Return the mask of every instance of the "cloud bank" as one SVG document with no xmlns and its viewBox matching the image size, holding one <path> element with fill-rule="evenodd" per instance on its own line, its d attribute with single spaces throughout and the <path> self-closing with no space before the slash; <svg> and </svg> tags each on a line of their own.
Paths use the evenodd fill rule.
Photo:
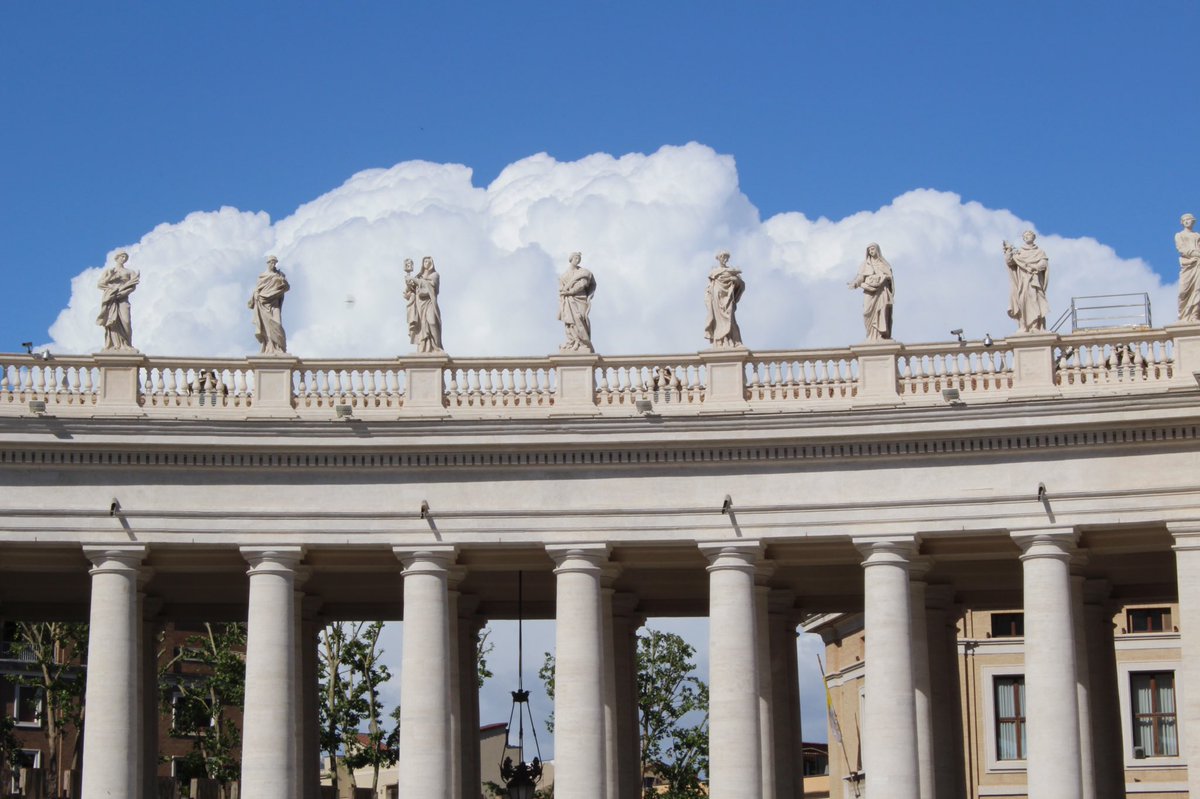
<svg viewBox="0 0 1200 799">
<path fill-rule="evenodd" d="M 580 250 L 599 285 L 592 312 L 593 338 L 601 354 L 690 352 L 703 348 L 703 293 L 715 250 L 729 249 L 749 285 L 738 312 L 745 343 L 753 349 L 843 346 L 862 341 L 861 293 L 847 289 L 868 243 L 878 242 L 896 273 L 895 338 L 908 342 L 948 340 L 950 328 L 963 327 L 971 338 L 1007 336 L 1016 326 L 1006 316 L 1008 285 L 1000 241 L 1015 241 L 1037 223 L 940 191 L 917 188 L 881 207 L 835 221 L 787 211 L 764 220 L 741 189 L 734 159 L 695 143 L 662 148 L 653 154 L 593 155 L 568 163 L 540 153 L 511 164 L 487 187 L 476 187 L 467 166 L 414 161 L 362 172 L 275 223 L 264 213 L 227 208 L 192 213 L 180 222 L 164 223 L 124 248 L 143 279 L 133 299 L 134 345 L 152 355 L 238 356 L 258 352 L 245 302 L 267 254 L 276 254 L 292 285 L 283 310 L 290 351 L 301 357 L 390 357 L 411 352 L 403 316 L 403 259 L 433 255 L 440 274 L 445 349 L 452 355 L 545 355 L 556 351 L 563 334 L 556 316 L 556 278 L 571 251 Z M 1175 286 L 1164 284 L 1144 260 L 1124 259 L 1095 239 L 1043 235 L 1038 240 L 1049 255 L 1051 317 L 1066 309 L 1073 295 L 1149 292 L 1160 323 L 1174 319 Z M 71 300 L 49 330 L 55 352 L 85 353 L 100 349 L 98 264 L 73 278 Z"/>
</svg>

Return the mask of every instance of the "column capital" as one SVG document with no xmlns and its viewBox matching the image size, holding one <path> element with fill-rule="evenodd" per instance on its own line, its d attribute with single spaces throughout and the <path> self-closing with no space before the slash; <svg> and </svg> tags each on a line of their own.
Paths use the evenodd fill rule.
<svg viewBox="0 0 1200 799">
<path fill-rule="evenodd" d="M 865 567 L 876 565 L 895 565 L 902 564 L 909 567 L 919 551 L 920 535 L 872 535 L 852 538 L 852 543 L 866 558 L 861 565 Z"/>
<path fill-rule="evenodd" d="M 918 583 L 926 586 L 926 578 L 933 567 L 934 563 L 933 559 L 928 556 L 915 555 L 909 559 L 909 574 L 911 582 Z"/>
<path fill-rule="evenodd" d="M 1200 520 L 1183 520 L 1179 521 L 1168 521 L 1165 526 L 1174 539 L 1173 549 L 1180 551 L 1195 549 L 1200 549 Z"/>
<path fill-rule="evenodd" d="M 148 554 L 148 548 L 144 545 L 124 544 L 89 546 L 83 546 L 83 554 L 94 565 L 89 574 L 108 573 L 129 573 L 136 574 L 140 572 L 142 562 Z"/>
<path fill-rule="evenodd" d="M 1022 561 L 1048 557 L 1070 562 L 1075 553 L 1075 546 L 1080 533 L 1072 526 L 1062 526 L 1010 531 L 1010 536 L 1022 551 L 1020 557 Z"/>
<path fill-rule="evenodd" d="M 602 576 L 604 567 L 608 560 L 611 548 L 610 544 L 575 544 L 573 545 L 552 545 L 546 547 L 546 551 L 555 563 L 554 574 L 560 574 L 574 572 L 594 573 L 598 576 Z"/>
<path fill-rule="evenodd" d="M 601 566 L 602 572 L 601 579 L 602 589 L 612 591 L 612 587 L 616 579 L 621 573 L 623 569 L 621 564 L 611 561 L 604 561 Z"/>
<path fill-rule="evenodd" d="M 765 547 L 758 540 L 743 540 L 727 541 L 699 542 L 698 546 L 701 552 L 708 560 L 710 565 L 706 568 L 710 572 L 726 569 L 744 570 L 755 575 Z"/>
<path fill-rule="evenodd" d="M 294 580 L 300 562 L 304 556 L 304 548 L 299 546 L 276 546 L 274 547 L 240 547 L 240 553 L 250 566 L 248 574 L 271 573 L 286 573 L 292 575 Z"/>
<path fill-rule="evenodd" d="M 437 572 L 449 572 L 457 557 L 457 547 L 451 545 L 436 544 L 416 546 L 393 546 L 393 553 L 402 564 L 405 573 L 418 571 Z"/>
</svg>

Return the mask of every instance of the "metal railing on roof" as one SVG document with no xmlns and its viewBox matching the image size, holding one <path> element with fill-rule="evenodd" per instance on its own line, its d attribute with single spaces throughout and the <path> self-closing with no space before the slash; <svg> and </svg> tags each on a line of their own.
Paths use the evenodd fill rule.
<svg viewBox="0 0 1200 799">
<path fill-rule="evenodd" d="M 1069 318 L 1071 322 L 1071 331 L 1124 327 L 1152 327 L 1152 321 L 1150 300 L 1148 293 L 1129 293 L 1072 297 L 1070 306 L 1059 318 L 1051 328 L 1052 332 L 1057 332 Z"/>
</svg>

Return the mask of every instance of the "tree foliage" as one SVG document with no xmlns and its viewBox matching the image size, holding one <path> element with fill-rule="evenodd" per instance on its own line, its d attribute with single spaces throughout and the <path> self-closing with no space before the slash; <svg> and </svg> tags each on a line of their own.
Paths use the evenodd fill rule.
<svg viewBox="0 0 1200 799">
<path fill-rule="evenodd" d="M 16 684 L 39 690 L 42 702 L 42 714 L 46 729 L 47 748 L 44 766 L 48 796 L 55 797 L 65 794 L 67 786 L 59 784 L 59 778 L 65 768 L 77 769 L 80 761 L 84 718 L 84 696 L 86 685 L 86 667 L 81 665 L 87 646 L 88 629 L 86 624 L 59 622 L 21 622 L 16 625 L 16 634 L 12 643 L 14 652 L 29 661 L 29 670 L 11 677 Z M 76 744 L 69 758 L 63 750 L 68 736 L 73 729 L 76 733 Z"/>
<path fill-rule="evenodd" d="M 351 784 L 355 788 L 353 770 L 370 767 L 373 773 L 372 789 L 378 790 L 379 770 L 395 763 L 398 757 L 399 707 L 386 714 L 379 696 L 380 687 L 390 679 L 390 672 L 381 661 L 384 652 L 379 643 L 383 622 L 341 623 L 330 624 L 322 631 L 319 659 L 320 698 L 319 707 L 321 749 L 328 755 L 331 763 L 343 762 L 349 772 Z M 340 776 L 335 766 L 330 777 L 335 791 L 339 789 Z M 385 716 L 395 721 L 390 730 L 385 726 Z"/>
<path fill-rule="evenodd" d="M 178 651 L 159 668 L 159 689 L 163 713 L 171 715 L 173 736 L 194 738 L 192 751 L 183 758 L 181 773 L 210 778 L 217 781 L 224 796 L 229 797 L 240 775 L 241 733 L 230 717 L 229 709 L 244 706 L 246 626 L 241 623 L 205 624 L 203 633 L 188 637 Z M 195 665 L 182 674 L 177 667 L 184 663 Z"/>
<path fill-rule="evenodd" d="M 641 775 L 656 777 L 662 784 L 656 788 L 646 788 L 646 799 L 698 799 L 707 795 L 702 785 L 708 766 L 708 686 L 695 675 L 695 649 L 678 635 L 646 628 L 638 637 L 637 662 L 638 703 L 641 761 Z M 554 656 L 546 652 L 539 673 L 549 697 L 554 698 Z M 547 730 L 554 732 L 554 718 L 551 714 L 546 721 Z"/>
</svg>

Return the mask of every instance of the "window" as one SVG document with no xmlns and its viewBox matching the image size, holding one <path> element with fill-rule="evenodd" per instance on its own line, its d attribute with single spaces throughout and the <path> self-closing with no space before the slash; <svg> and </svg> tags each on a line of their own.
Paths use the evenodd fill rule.
<svg viewBox="0 0 1200 799">
<path fill-rule="evenodd" d="M 1025 686 L 1023 676 L 997 676 L 994 680 L 997 760 L 1025 760 L 1026 754 Z"/>
<path fill-rule="evenodd" d="M 181 693 L 175 693 L 172 698 L 172 731 L 175 736 L 190 736 L 197 735 L 212 726 L 212 719 L 206 712 L 203 703 L 194 698 L 185 698 Z"/>
<path fill-rule="evenodd" d="M 22 788 L 21 783 L 21 770 L 41 768 L 40 750 L 26 750 L 22 749 L 17 752 L 17 767 L 12 770 L 10 781 L 10 793 L 16 795 L 21 795 Z"/>
<path fill-rule="evenodd" d="M 17 726 L 30 727 L 40 727 L 42 720 L 42 689 L 18 684 L 15 688 L 14 709 L 14 719 Z"/>
<path fill-rule="evenodd" d="M 1165 632 L 1171 630 L 1170 608 L 1159 608 L 1152 608 L 1130 609 L 1127 616 L 1127 629 L 1129 633 L 1144 633 Z"/>
<path fill-rule="evenodd" d="M 1166 757 L 1179 756 L 1176 718 L 1174 676 L 1174 671 L 1158 672 L 1136 672 L 1130 674 L 1130 678 L 1135 758 Z"/>
<path fill-rule="evenodd" d="M 1023 623 L 1024 619 L 1023 612 L 1011 612 L 1007 613 L 991 613 L 991 637 L 1023 637 L 1024 633 Z"/>
</svg>

